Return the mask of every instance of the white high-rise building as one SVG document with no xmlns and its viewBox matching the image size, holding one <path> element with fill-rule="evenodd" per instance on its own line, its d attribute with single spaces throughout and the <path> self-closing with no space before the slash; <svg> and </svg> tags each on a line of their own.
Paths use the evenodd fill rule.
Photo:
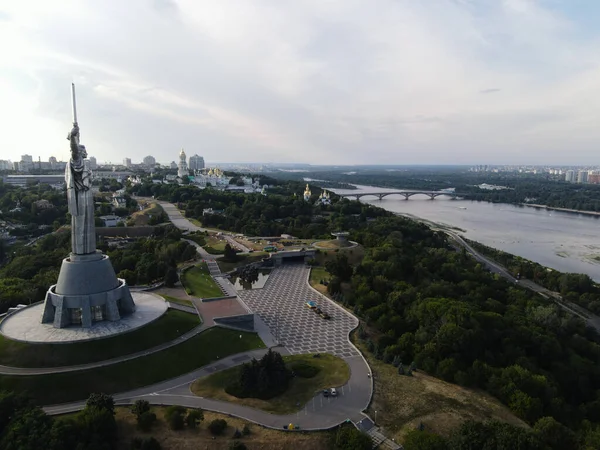
<svg viewBox="0 0 600 450">
<path fill-rule="evenodd" d="M 201 170 L 205 168 L 204 158 L 203 157 L 196 154 L 195 155 L 190 157 L 189 160 L 189 169 L 194 171 L 197 170 Z"/>
<path fill-rule="evenodd" d="M 188 167 L 187 165 L 186 158 L 187 160 L 186 155 L 183 149 L 182 149 L 179 155 L 178 171 L 178 175 L 181 179 L 182 178 L 189 175 Z"/>
<path fill-rule="evenodd" d="M 573 170 L 567 170 L 565 174 L 565 181 L 567 182 L 571 182 L 571 183 L 575 182 L 575 171 Z"/>
<path fill-rule="evenodd" d="M 90 158 L 89 156 L 89 163 L 90 169 L 94 170 L 97 169 L 97 161 L 95 157 L 91 156 Z"/>
<path fill-rule="evenodd" d="M 587 183 L 588 179 L 588 171 L 587 171 L 582 170 L 578 172 L 577 177 L 577 183 Z"/>
<path fill-rule="evenodd" d="M 131 158 L 124 158 L 123 161 L 123 165 L 128 168 L 130 167 L 132 163 Z"/>
</svg>

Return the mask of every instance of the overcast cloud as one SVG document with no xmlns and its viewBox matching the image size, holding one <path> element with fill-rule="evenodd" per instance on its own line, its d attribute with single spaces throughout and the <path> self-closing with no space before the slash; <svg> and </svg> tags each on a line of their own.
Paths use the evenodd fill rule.
<svg viewBox="0 0 600 450">
<path fill-rule="evenodd" d="M 99 161 L 120 162 L 126 156 L 137 162 L 150 153 L 163 163 L 174 160 L 182 146 L 189 155 L 196 153 L 213 162 L 274 162 L 402 164 L 511 163 L 600 164 L 600 2 L 593 0 L 332 0 L 270 1 L 131 0 L 0 0 L 0 159 L 18 160 L 25 153 L 47 160 L 50 155 L 67 159 L 70 120 L 70 81 L 76 82 L 82 142 Z"/>
</svg>

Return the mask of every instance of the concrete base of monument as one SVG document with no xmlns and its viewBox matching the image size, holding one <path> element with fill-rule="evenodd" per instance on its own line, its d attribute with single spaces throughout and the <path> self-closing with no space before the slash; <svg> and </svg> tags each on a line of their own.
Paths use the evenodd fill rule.
<svg viewBox="0 0 600 450">
<path fill-rule="evenodd" d="M 167 310 L 167 304 L 161 296 L 145 292 L 132 293 L 136 307 L 136 311 L 114 322 L 106 320 L 94 323 L 91 327 L 84 328 L 79 325 L 74 325 L 63 328 L 55 328 L 52 323 L 42 324 L 40 320 L 44 310 L 44 302 L 23 309 L 8 316 L 0 324 L 0 333 L 9 339 L 31 343 L 68 343 L 107 338 L 137 329 L 161 317 Z"/>
</svg>

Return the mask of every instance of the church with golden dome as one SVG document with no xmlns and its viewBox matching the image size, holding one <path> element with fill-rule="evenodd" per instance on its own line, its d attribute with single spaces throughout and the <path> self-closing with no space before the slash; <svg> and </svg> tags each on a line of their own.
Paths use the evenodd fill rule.
<svg viewBox="0 0 600 450">
<path fill-rule="evenodd" d="M 306 188 L 303 195 L 304 201 L 305 201 L 309 202 L 312 194 L 310 189 L 308 183 L 306 184 Z"/>
<path fill-rule="evenodd" d="M 215 187 L 224 187 L 228 186 L 230 181 L 232 177 L 226 176 L 221 169 L 217 168 L 211 168 L 209 169 L 196 170 L 194 174 L 193 181 L 194 184 L 198 185 L 198 187 L 205 187 L 209 185 Z"/>
</svg>

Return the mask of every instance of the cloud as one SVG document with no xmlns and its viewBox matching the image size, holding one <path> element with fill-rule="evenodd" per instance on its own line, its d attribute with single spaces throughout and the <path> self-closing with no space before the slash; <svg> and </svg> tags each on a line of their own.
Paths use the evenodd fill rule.
<svg viewBox="0 0 600 450">
<path fill-rule="evenodd" d="M 0 135 L 0 158 L 18 159 L 23 152 L 44 158 L 64 152 L 64 134 L 70 125 L 69 83 L 76 81 L 84 142 L 100 160 L 118 161 L 127 155 L 135 161 L 150 153 L 165 163 L 176 158 L 179 147 L 204 156 L 209 161 L 294 161 L 316 163 L 378 163 L 537 162 L 574 163 L 592 161 L 599 135 L 596 124 L 600 109 L 599 42 L 595 29 L 583 34 L 571 11 L 544 0 L 435 0 L 420 2 L 382 0 L 375 6 L 356 0 L 285 2 L 229 0 L 218 2 L 192 0 L 62 1 L 57 4 L 34 0 L 12 3 L 3 8 L 0 40 L 11 43 L 0 63 L 0 91 L 10 94 L 11 103 L 0 104 L 0 117 L 7 128 L 18 132 Z"/>
</svg>

